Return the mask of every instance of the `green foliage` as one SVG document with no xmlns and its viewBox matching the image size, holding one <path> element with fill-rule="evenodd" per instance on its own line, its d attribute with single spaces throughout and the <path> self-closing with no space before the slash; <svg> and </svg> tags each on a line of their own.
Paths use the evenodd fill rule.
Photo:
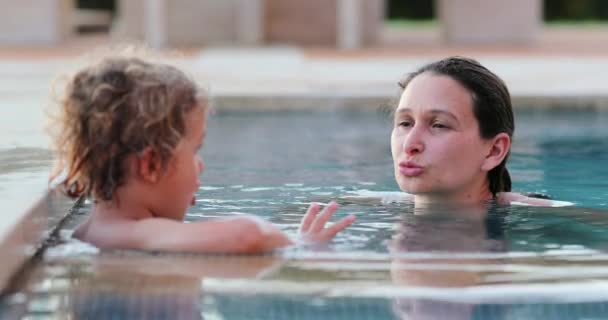
<svg viewBox="0 0 608 320">
<path fill-rule="evenodd" d="M 397 19 L 392 19 L 387 21 L 386 25 L 390 27 L 398 28 L 419 29 L 423 29 L 436 28 L 439 26 L 439 22 L 435 19 L 431 20 L 427 20 Z"/>
<path fill-rule="evenodd" d="M 402 19 L 413 20 L 430 20 L 434 18 L 435 5 L 435 1 L 431 0 L 387 0 L 387 18 L 391 20 L 397 19 L 404 20 Z"/>
<path fill-rule="evenodd" d="M 576 21 L 599 20 L 608 20 L 608 1 L 604 0 L 544 0 L 544 16 L 546 21 Z"/>
<path fill-rule="evenodd" d="M 608 0 L 543 0 L 543 12 L 545 21 L 553 22 L 554 21 L 604 21 L 608 20 Z M 437 0 L 387 0 L 387 16 L 389 20 L 433 20 L 436 16 L 436 4 Z"/>
<path fill-rule="evenodd" d="M 78 0 L 77 3 L 77 8 L 82 9 L 97 9 L 114 11 L 115 9 L 116 3 L 115 5 L 115 0 Z"/>
</svg>

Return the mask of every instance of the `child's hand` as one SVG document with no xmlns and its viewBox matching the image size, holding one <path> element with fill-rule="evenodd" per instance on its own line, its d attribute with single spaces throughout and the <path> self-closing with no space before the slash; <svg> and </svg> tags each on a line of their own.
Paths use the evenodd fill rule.
<svg viewBox="0 0 608 320">
<path fill-rule="evenodd" d="M 310 242 L 329 241 L 338 233 L 350 225 L 355 221 L 355 215 L 350 215 L 340 220 L 327 228 L 325 226 L 338 207 L 337 202 L 331 201 L 319 215 L 319 212 L 321 207 L 319 203 L 312 203 L 302 220 L 299 230 L 299 235 L 302 240 L 306 242 Z"/>
</svg>

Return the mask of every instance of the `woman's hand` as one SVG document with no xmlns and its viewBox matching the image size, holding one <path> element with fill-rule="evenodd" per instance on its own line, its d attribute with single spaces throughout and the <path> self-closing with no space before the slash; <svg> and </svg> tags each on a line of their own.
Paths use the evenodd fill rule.
<svg viewBox="0 0 608 320">
<path fill-rule="evenodd" d="M 340 220 L 326 228 L 325 226 L 339 206 L 336 202 L 332 201 L 319 213 L 321 206 L 319 203 L 312 203 L 301 221 L 299 232 L 299 238 L 305 242 L 322 242 L 331 240 L 338 233 L 350 225 L 355 221 L 355 215 L 350 215 Z"/>
</svg>

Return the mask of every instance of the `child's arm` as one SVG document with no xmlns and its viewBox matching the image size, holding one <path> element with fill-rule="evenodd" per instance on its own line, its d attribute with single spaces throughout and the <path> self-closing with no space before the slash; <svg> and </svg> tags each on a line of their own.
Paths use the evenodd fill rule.
<svg viewBox="0 0 608 320">
<path fill-rule="evenodd" d="M 131 233 L 132 242 L 131 247 L 141 249 L 151 250 L 217 253 L 256 253 L 268 251 L 293 244 L 292 240 L 283 232 L 271 223 L 253 216 L 244 216 L 234 218 L 213 220 L 193 223 L 183 223 L 167 219 L 153 218 L 133 222 Z M 320 213 L 320 204 L 312 204 L 302 220 L 298 241 L 310 242 L 327 241 L 331 239 L 339 232 L 354 222 L 355 218 L 351 215 L 326 228 L 326 224 L 339 206 L 333 201 Z"/>
<path fill-rule="evenodd" d="M 135 248 L 148 250 L 196 252 L 215 253 L 251 253 L 262 252 L 289 245 L 292 243 L 284 233 L 270 223 L 252 216 L 244 216 L 234 218 L 210 220 L 202 222 L 186 223 L 160 218 L 143 219 L 134 224 L 132 236 Z"/>
</svg>

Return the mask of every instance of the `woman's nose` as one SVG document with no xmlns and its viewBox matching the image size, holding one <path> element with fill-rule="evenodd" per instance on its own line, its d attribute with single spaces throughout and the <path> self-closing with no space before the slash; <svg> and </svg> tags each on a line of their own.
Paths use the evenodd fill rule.
<svg viewBox="0 0 608 320">
<path fill-rule="evenodd" d="M 407 156 L 412 156 L 418 154 L 424 151 L 423 133 L 421 129 L 416 126 L 414 126 L 408 133 L 404 140 L 403 148 Z"/>
</svg>

